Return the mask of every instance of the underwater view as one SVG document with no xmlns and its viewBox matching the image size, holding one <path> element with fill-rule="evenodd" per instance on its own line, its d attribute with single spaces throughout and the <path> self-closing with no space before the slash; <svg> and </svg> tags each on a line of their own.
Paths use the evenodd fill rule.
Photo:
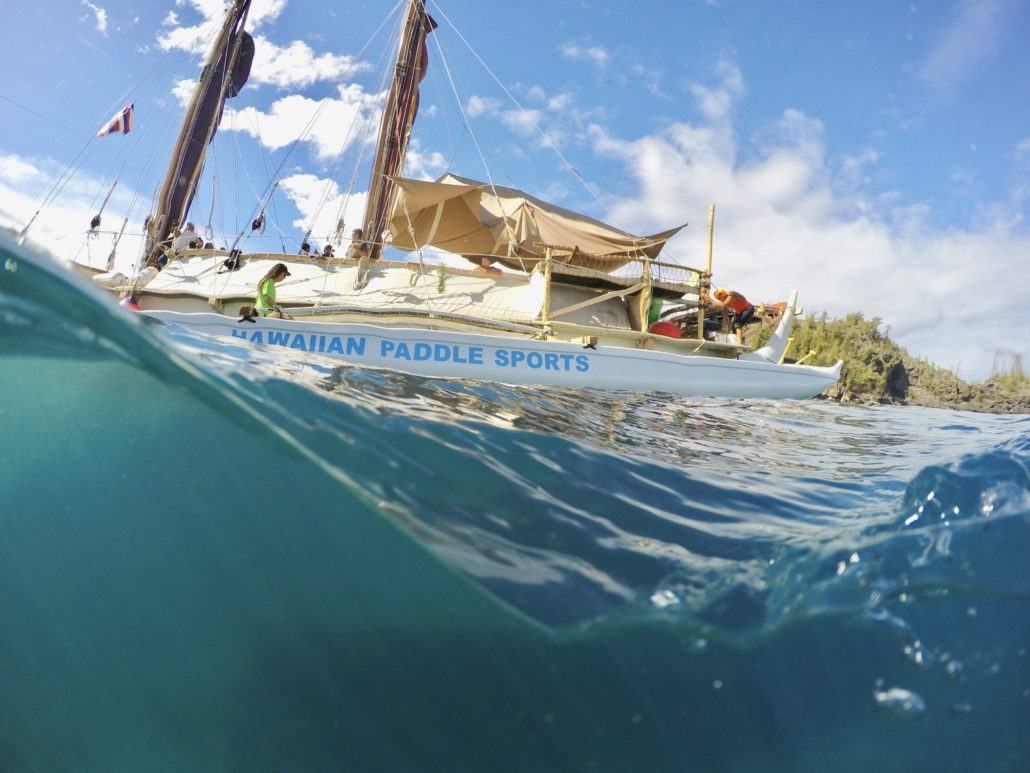
<svg viewBox="0 0 1030 773">
<path fill-rule="evenodd" d="M 1028 771 L 1030 757 L 1030 417 L 810 401 L 690 399 L 673 395 L 532 388 L 419 377 L 337 364 L 316 353 L 254 348 L 137 317 L 72 273 L 5 240 L 0 243 L 0 764 L 3 770 L 381 770 Z"/>
</svg>

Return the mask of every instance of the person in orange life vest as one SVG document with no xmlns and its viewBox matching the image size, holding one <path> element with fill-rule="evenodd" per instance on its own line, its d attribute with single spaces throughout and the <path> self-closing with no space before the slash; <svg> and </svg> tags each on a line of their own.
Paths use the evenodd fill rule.
<svg viewBox="0 0 1030 773">
<path fill-rule="evenodd" d="M 733 330 L 741 341 L 742 329 L 755 317 L 755 307 L 740 293 L 722 288 L 716 288 L 710 300 L 711 304 L 722 311 L 724 325 L 732 325 Z"/>
<path fill-rule="evenodd" d="M 123 293 L 119 302 L 119 305 L 128 309 L 135 311 L 140 311 L 139 296 L 137 292 L 133 291 L 128 291 L 130 292 Z"/>
</svg>

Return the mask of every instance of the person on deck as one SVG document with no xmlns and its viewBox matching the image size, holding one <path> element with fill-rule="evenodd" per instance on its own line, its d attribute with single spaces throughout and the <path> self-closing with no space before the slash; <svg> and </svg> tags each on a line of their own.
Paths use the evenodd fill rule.
<svg viewBox="0 0 1030 773">
<path fill-rule="evenodd" d="M 659 321 L 664 304 L 661 299 L 652 297 L 648 308 L 647 317 L 648 328 L 649 327 Z"/>
<path fill-rule="evenodd" d="M 135 291 L 128 291 L 123 293 L 122 293 L 119 305 L 125 308 L 135 311 L 140 311 L 140 302 L 139 293 Z"/>
<path fill-rule="evenodd" d="M 334 253 L 332 245 L 326 245 L 324 246 L 322 257 L 328 259 L 334 257 Z"/>
<path fill-rule="evenodd" d="M 258 283 L 258 291 L 254 305 L 257 312 L 262 316 L 283 319 L 283 313 L 276 303 L 276 284 L 291 275 L 285 263 L 276 263 L 264 276 Z"/>
<path fill-rule="evenodd" d="M 744 326 L 751 322 L 755 315 L 755 308 L 742 294 L 719 287 L 713 292 L 710 302 L 712 306 L 721 309 L 724 327 L 732 325 L 732 329 L 742 343 L 742 333 Z"/>
<path fill-rule="evenodd" d="M 311 252 L 311 246 L 306 240 L 301 246 L 298 254 L 309 256 Z"/>
<path fill-rule="evenodd" d="M 185 229 L 180 233 L 176 234 L 172 244 L 172 250 L 177 253 L 187 249 L 193 248 L 193 244 L 200 238 L 193 223 L 187 223 Z"/>
<path fill-rule="evenodd" d="M 480 259 L 479 266 L 473 269 L 474 273 L 484 273 L 492 275 L 502 275 L 504 271 L 492 265 L 493 261 L 490 257 L 482 256 Z"/>
<path fill-rule="evenodd" d="M 360 260 L 369 256 L 369 246 L 364 239 L 362 228 L 357 228 L 352 231 L 351 244 L 346 253 L 346 258 L 354 260 Z"/>
</svg>

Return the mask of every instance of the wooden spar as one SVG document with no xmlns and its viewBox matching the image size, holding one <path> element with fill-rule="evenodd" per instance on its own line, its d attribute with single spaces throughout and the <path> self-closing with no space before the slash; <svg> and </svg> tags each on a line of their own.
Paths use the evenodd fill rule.
<svg viewBox="0 0 1030 773">
<path fill-rule="evenodd" d="M 645 286 L 642 282 L 627 288 L 608 292 L 595 297 L 567 306 L 561 308 L 549 313 L 549 318 L 554 319 L 560 316 L 618 297 L 624 297 L 642 290 Z"/>
<path fill-rule="evenodd" d="M 403 25 L 400 45 L 383 116 L 369 183 L 369 189 L 363 221 L 363 236 L 369 247 L 369 260 L 379 260 L 383 249 L 382 236 L 388 221 L 395 185 L 391 178 L 402 171 L 405 155 L 418 107 L 418 89 L 428 63 L 428 55 L 424 56 L 426 36 L 436 25 L 426 12 L 424 0 L 409 0 Z"/>
<path fill-rule="evenodd" d="M 704 340 L 704 324 L 707 299 L 710 292 L 712 265 L 715 206 L 713 203 L 709 209 L 706 260 L 705 272 L 699 278 L 699 300 L 697 330 L 698 339 Z"/>
<path fill-rule="evenodd" d="M 552 248 L 548 245 L 545 249 L 545 254 L 543 272 L 544 287 L 543 288 L 543 298 L 540 316 L 542 322 L 547 323 L 550 319 L 550 301 L 551 287 L 552 265 Z"/>
<path fill-rule="evenodd" d="M 643 287 L 640 292 L 638 300 L 639 304 L 638 308 L 640 316 L 640 328 L 641 332 L 647 332 L 648 328 L 648 314 L 652 296 L 651 285 L 651 270 L 650 263 L 646 258 L 642 262 L 641 276 Z"/>
<path fill-rule="evenodd" d="M 250 0 L 234 0 L 226 13 L 220 32 L 213 45 L 189 102 L 172 155 L 171 161 L 157 199 L 157 206 L 148 231 L 147 258 L 152 260 L 161 249 L 161 244 L 185 216 L 200 176 L 207 149 L 222 109 L 216 110 L 210 126 L 198 127 L 205 98 L 218 72 L 223 76 L 219 94 L 219 109 L 223 103 L 240 52 L 244 25 L 249 12 Z M 189 180 L 182 180 L 183 168 L 191 142 L 202 142 L 199 160 L 194 169 L 189 170 Z M 184 205 L 181 212 L 172 211 L 178 188 L 185 186 L 186 190 L 182 198 Z M 199 127 L 205 130 L 202 137 L 195 136 Z M 223 67 L 221 61 L 227 56 Z"/>
</svg>

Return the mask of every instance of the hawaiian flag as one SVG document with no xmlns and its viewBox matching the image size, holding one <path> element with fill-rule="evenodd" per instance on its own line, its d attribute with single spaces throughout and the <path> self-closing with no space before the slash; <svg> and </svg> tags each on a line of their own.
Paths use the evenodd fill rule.
<svg viewBox="0 0 1030 773">
<path fill-rule="evenodd" d="M 97 137 L 103 137 L 109 134 L 118 133 L 127 134 L 133 129 L 133 118 L 134 104 L 130 104 L 117 113 L 108 123 L 108 124 L 97 133 Z"/>
</svg>

